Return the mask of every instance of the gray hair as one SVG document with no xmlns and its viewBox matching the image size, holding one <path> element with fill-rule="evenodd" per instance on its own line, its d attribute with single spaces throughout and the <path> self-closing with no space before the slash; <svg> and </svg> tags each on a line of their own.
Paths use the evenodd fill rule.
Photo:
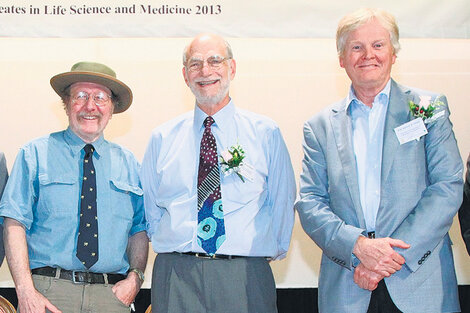
<svg viewBox="0 0 470 313">
<path fill-rule="evenodd" d="M 226 56 L 224 57 L 231 59 L 233 58 L 233 54 L 232 49 L 229 43 L 224 39 L 222 39 L 226 50 Z M 190 48 L 192 41 L 191 43 L 187 45 L 184 49 L 183 54 L 183 65 L 185 65 L 185 67 L 188 60 L 189 47 Z"/>
<path fill-rule="evenodd" d="M 391 14 L 383 10 L 374 8 L 362 8 L 343 17 L 339 22 L 336 34 L 336 43 L 338 55 L 343 56 L 347 39 L 350 33 L 371 20 L 375 19 L 389 32 L 394 54 L 398 53 L 400 49 L 399 36 L 399 29 L 394 16 Z"/>
</svg>

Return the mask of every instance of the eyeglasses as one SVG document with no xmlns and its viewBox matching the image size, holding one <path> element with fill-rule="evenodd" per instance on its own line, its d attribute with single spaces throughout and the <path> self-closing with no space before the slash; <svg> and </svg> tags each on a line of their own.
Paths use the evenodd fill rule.
<svg viewBox="0 0 470 313">
<path fill-rule="evenodd" d="M 90 94 L 84 91 L 80 91 L 73 95 L 71 96 L 73 103 L 79 105 L 83 105 L 89 101 L 90 97 L 91 97 L 96 105 L 99 107 L 104 106 L 109 103 L 111 99 L 111 95 L 108 94 L 104 92 L 99 92 L 92 94 Z"/>
<path fill-rule="evenodd" d="M 221 68 L 224 61 L 231 59 L 230 57 L 225 58 L 220 56 L 211 56 L 206 59 L 206 61 L 198 59 L 191 59 L 186 65 L 186 66 L 190 72 L 195 72 L 200 71 L 204 68 L 204 63 L 207 62 L 208 66 L 213 70 L 217 70 Z"/>
</svg>

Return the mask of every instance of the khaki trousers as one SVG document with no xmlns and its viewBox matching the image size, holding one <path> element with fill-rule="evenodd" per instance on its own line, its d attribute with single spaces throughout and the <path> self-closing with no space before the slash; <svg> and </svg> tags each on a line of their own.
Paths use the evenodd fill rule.
<svg viewBox="0 0 470 313">
<path fill-rule="evenodd" d="M 111 289 L 113 285 L 109 284 L 75 284 L 71 281 L 38 275 L 33 275 L 33 281 L 36 288 L 43 295 L 54 305 L 64 313 L 130 313 L 130 308 L 119 301 L 114 295 Z"/>
</svg>

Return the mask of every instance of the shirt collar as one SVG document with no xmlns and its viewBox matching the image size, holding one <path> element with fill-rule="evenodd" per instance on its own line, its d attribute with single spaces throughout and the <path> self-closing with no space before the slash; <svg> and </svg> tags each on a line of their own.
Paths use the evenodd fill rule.
<svg viewBox="0 0 470 313">
<path fill-rule="evenodd" d="M 391 84 L 391 79 L 389 79 L 389 80 L 384 88 L 376 95 L 374 99 L 374 103 L 384 104 L 388 104 L 390 94 Z M 365 106 L 357 97 L 356 98 L 355 92 L 353 87 L 351 83 L 350 89 L 348 95 L 346 99 L 347 106 L 346 109 L 348 110 L 352 102 L 354 106 L 355 105 L 363 104 Z"/>
<path fill-rule="evenodd" d="M 231 98 L 229 103 L 216 113 L 212 117 L 215 121 L 212 127 L 216 127 L 222 132 L 227 128 L 235 113 L 235 107 L 233 102 Z M 194 120 L 194 126 L 196 131 L 199 132 L 204 128 L 203 123 L 205 119 L 208 115 L 203 111 L 196 105 L 195 109 Z"/>
<path fill-rule="evenodd" d="M 68 127 L 65 132 L 64 135 L 65 140 L 69 147 L 73 155 L 77 155 L 81 153 L 81 151 L 86 144 L 85 142 L 72 131 L 70 127 Z M 102 151 L 104 148 L 104 144 L 105 142 L 103 134 L 99 137 L 99 138 L 92 143 L 91 143 L 93 146 L 98 156 L 102 153 Z"/>
</svg>

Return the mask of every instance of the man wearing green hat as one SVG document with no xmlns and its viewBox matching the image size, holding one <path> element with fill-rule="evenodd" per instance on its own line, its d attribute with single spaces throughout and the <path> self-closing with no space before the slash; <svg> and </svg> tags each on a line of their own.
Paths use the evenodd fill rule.
<svg viewBox="0 0 470 313">
<path fill-rule="evenodd" d="M 21 148 L 15 162 L 0 205 L 0 216 L 4 217 L 6 255 L 18 297 L 18 308 L 21 313 L 56 312 L 129 312 L 132 303 L 141 286 L 148 253 L 148 239 L 145 232 L 142 192 L 138 175 L 139 165 L 132 153 L 118 145 L 104 140 L 103 132 L 113 113 L 123 113 L 132 103 L 132 93 L 129 87 L 116 78 L 115 72 L 104 64 L 81 62 L 74 65 L 70 71 L 52 77 L 51 86 L 62 99 L 70 125 L 66 130 L 50 134 L 32 141 Z"/>
</svg>

